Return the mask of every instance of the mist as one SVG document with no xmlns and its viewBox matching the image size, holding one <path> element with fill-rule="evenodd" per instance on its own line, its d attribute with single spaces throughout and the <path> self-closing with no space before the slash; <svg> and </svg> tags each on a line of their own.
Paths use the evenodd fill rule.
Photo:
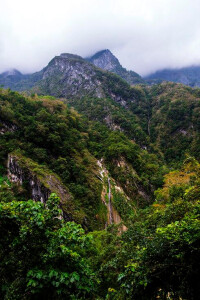
<svg viewBox="0 0 200 300">
<path fill-rule="evenodd" d="M 1 14 L 0 25 L 0 73 L 13 67 L 24 73 L 29 73 L 41 70 L 55 56 L 65 52 L 77 54 L 85 57 L 103 49 L 110 49 L 119 60 L 123 66 L 140 74 L 145 75 L 162 68 L 176 68 L 200 64 L 200 5 L 199 0 L 142 0 L 138 1 L 134 0 L 59 0 L 55 1 L 47 0 L 0 0 L 0 10 Z"/>
</svg>

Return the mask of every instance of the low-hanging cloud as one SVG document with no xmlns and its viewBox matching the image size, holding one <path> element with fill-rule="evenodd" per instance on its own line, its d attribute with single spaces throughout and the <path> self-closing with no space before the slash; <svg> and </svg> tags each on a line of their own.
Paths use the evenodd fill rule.
<svg viewBox="0 0 200 300">
<path fill-rule="evenodd" d="M 20 0 L 0 0 L 0 72 L 10 68 L 15 68 L 25 73 L 37 71 L 43 68 L 54 56 L 64 52 L 68 52 L 78 54 L 84 57 L 92 54 L 101 49 L 110 49 L 119 59 L 123 66 L 144 75 L 159 69 L 169 67 L 181 67 L 193 64 L 200 64 L 200 37 L 199 33 L 200 27 L 200 5 L 199 0 L 120 0 Z"/>
</svg>

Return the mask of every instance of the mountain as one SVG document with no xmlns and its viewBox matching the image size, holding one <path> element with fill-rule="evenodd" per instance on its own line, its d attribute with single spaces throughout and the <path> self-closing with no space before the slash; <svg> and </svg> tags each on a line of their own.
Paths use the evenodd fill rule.
<svg viewBox="0 0 200 300">
<path fill-rule="evenodd" d="M 142 149 L 146 149 L 148 152 L 153 153 L 162 160 L 163 159 L 168 166 L 176 166 L 183 161 L 187 152 L 188 153 L 200 160 L 199 123 L 199 110 L 200 90 L 189 87 L 179 84 L 167 82 L 154 85 L 150 87 L 140 87 L 137 100 L 128 102 L 125 107 L 120 104 L 110 99 L 92 99 L 88 98 L 76 99 L 71 99 L 63 100 L 91 120 L 99 121 L 106 124 L 111 130 L 120 131 L 127 135 L 130 139 L 137 143 Z"/>
<path fill-rule="evenodd" d="M 11 69 L 7 71 L 2 73 L 1 75 L 0 73 L 0 85 L 2 85 L 6 88 L 10 88 L 12 89 L 15 85 L 18 82 L 24 78 L 24 75 L 17 70 L 15 69 Z"/>
<path fill-rule="evenodd" d="M 166 69 L 160 70 L 145 77 L 144 79 L 149 83 L 158 83 L 162 81 L 169 81 L 179 83 L 193 87 L 200 87 L 200 66 L 189 66 L 191 67 L 187 67 L 178 69 Z"/>
<path fill-rule="evenodd" d="M 42 72 L 38 72 L 31 74 L 23 74 L 17 70 L 13 69 L 9 70 L 0 74 L 0 86 L 2 86 L 5 88 L 9 88 L 13 90 L 20 91 L 28 90 L 32 88 L 37 81 L 41 80 L 42 76 Z"/>
<path fill-rule="evenodd" d="M 86 96 L 101 98 L 105 98 L 108 97 L 126 105 L 126 101 L 133 101 L 137 96 L 137 91 L 130 88 L 129 84 L 115 74 L 96 67 L 91 63 L 85 60 L 81 56 L 65 53 L 58 56 L 54 57 L 45 68 L 38 72 L 28 75 L 18 76 L 15 81 L 15 76 L 7 76 L 1 75 L 2 77 L 1 84 L 18 91 L 28 91 L 31 93 L 35 93 L 56 96 L 54 97 L 76 98 L 80 98 Z M 7 79 L 9 77 L 9 83 Z"/>
<path fill-rule="evenodd" d="M 137 92 L 133 89 L 131 89 L 128 83 L 127 83 L 118 76 L 110 72 L 98 68 L 81 57 L 73 54 L 64 53 L 52 59 L 47 66 L 41 71 L 42 77 L 34 86 L 32 90 L 40 94 L 49 94 L 57 97 L 74 98 L 81 98 L 84 96 L 102 98 L 110 97 L 116 101 L 125 104 L 127 100 L 135 99 Z"/>
<path fill-rule="evenodd" d="M 2 73 L 2 75 L 1 73 L 2 77 L 16 76 L 20 76 L 18 77 L 23 76 L 21 72 L 15 69 L 11 69 L 7 71 Z"/>
<path fill-rule="evenodd" d="M 194 66 L 177 69 L 165 69 L 157 71 L 143 78 L 138 74 L 133 71 L 129 71 L 122 67 L 118 59 L 114 56 L 110 50 L 106 49 L 98 52 L 92 56 L 84 59 L 77 55 L 66 53 L 60 55 L 53 58 L 46 67 L 39 71 L 32 74 L 21 74 L 18 70 L 14 69 L 9 70 L 0 74 L 0 86 L 18 91 L 27 91 L 36 92 L 40 94 L 49 94 L 57 97 L 78 98 L 76 97 L 88 96 L 100 98 L 110 97 L 111 98 L 122 102 L 127 100 L 127 97 L 121 94 L 130 94 L 130 87 L 120 80 L 120 78 L 127 82 L 128 84 L 133 86 L 139 84 L 149 85 L 158 84 L 164 81 L 167 81 L 179 83 L 193 87 L 200 87 L 200 66 Z M 129 100 L 134 96 L 130 95 Z"/>
<path fill-rule="evenodd" d="M 98 121 L 104 124 L 111 130 L 121 132 L 138 145 L 141 149 L 145 149 L 153 153 L 157 153 L 158 157 L 163 158 L 168 164 L 177 163 L 178 159 L 182 161 L 187 151 L 194 153 L 198 158 L 198 138 L 196 134 L 198 130 L 197 124 L 193 124 L 188 115 L 189 110 L 193 116 L 192 119 L 196 118 L 193 107 L 198 111 L 198 101 L 195 101 L 195 97 L 199 99 L 198 91 L 185 87 L 180 84 L 161 84 L 150 87 L 144 85 L 140 86 L 132 87 L 118 76 L 112 72 L 103 70 L 95 66 L 78 55 L 65 53 L 53 58 L 46 67 L 39 72 L 29 75 L 25 78 L 17 71 L 10 73 L 4 73 L 4 78 L 16 77 L 23 77 L 23 79 L 15 84 L 21 89 L 29 91 L 30 94 L 47 95 L 58 97 L 87 117 L 90 121 Z M 117 61 L 114 58 L 112 66 L 117 65 Z M 187 106 L 188 113 L 185 108 Z"/>
<path fill-rule="evenodd" d="M 0 88 L 0 231 L 0 299 L 59 299 L 147 299 L 151 300 L 160 298 L 164 300 L 168 298 L 194 300 L 199 297 L 200 255 L 199 197 L 200 155 L 200 89 L 195 89 L 179 84 L 167 82 L 150 86 L 142 85 L 131 87 L 117 75 L 100 69 L 80 57 L 69 54 L 62 54 L 51 61 L 42 71 L 30 75 L 15 84 L 19 87 L 26 87 L 30 94 L 14 92 L 9 89 Z M 70 97 L 57 99 L 51 95 L 66 95 Z M 5 78 L 19 75 L 15 71 L 13 75 L 5 74 Z M 97 93 L 100 86 L 101 95 Z M 31 92 L 38 91 L 40 95 Z"/>
<path fill-rule="evenodd" d="M 93 55 L 93 56 L 86 58 L 89 62 L 93 63 L 96 66 L 102 69 L 112 72 L 116 74 L 125 80 L 131 85 L 140 84 L 140 83 L 144 83 L 144 81 L 139 74 L 138 74 L 133 71 L 128 71 L 124 68 L 121 65 L 118 59 L 114 56 L 110 50 L 106 49 L 107 50 L 102 50 Z"/>
</svg>

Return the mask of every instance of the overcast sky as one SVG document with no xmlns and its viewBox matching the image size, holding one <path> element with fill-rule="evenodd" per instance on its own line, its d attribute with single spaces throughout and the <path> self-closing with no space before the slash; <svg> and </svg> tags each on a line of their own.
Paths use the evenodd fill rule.
<svg viewBox="0 0 200 300">
<path fill-rule="evenodd" d="M 109 48 L 117 57 L 123 66 L 133 70 L 143 75 L 165 67 L 180 67 L 195 64 L 200 64 L 200 0 L 0 0 L 0 72 L 10 68 L 16 68 L 24 73 L 37 71 L 43 68 L 54 56 L 64 52 L 78 54 L 84 57 L 93 54 L 99 50 Z"/>
</svg>

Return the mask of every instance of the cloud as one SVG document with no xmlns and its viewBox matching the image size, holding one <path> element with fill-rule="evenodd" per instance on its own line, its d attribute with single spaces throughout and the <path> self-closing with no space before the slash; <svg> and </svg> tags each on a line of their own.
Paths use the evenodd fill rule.
<svg viewBox="0 0 200 300">
<path fill-rule="evenodd" d="M 164 67 L 180 67 L 192 64 L 200 64 L 200 37 L 199 33 L 200 25 L 200 9 L 199 0 L 128 0 L 20 0 L 0 0 L 1 17 L 0 22 L 0 71 L 10 68 L 16 68 L 24 72 L 33 72 L 42 69 L 54 56 L 64 52 L 76 53 L 82 56 L 87 56 L 99 50 L 108 48 L 118 57 L 122 65 L 143 75 Z"/>
</svg>

